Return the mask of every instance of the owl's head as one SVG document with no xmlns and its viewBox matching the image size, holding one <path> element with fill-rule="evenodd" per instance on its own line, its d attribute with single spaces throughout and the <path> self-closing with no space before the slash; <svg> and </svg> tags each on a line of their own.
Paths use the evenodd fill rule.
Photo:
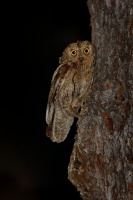
<svg viewBox="0 0 133 200">
<path fill-rule="evenodd" d="M 62 64 L 63 64 L 78 66 L 81 64 L 93 63 L 95 59 L 95 49 L 93 45 L 88 41 L 77 41 L 76 43 L 72 43 L 67 46 L 62 55 L 63 56 L 59 58 L 59 63 Z"/>
</svg>

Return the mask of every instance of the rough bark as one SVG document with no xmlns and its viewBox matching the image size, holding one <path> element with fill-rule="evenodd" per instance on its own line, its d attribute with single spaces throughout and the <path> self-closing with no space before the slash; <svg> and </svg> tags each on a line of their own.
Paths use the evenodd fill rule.
<svg viewBox="0 0 133 200">
<path fill-rule="evenodd" d="M 92 96 L 87 100 L 85 109 L 82 111 L 83 116 L 79 119 L 78 126 L 77 135 L 68 167 L 68 178 L 75 186 L 80 193 L 82 199 L 87 200 L 133 200 L 133 0 L 88 0 L 88 7 L 91 15 L 92 37 L 92 43 L 96 46 L 97 52 L 97 59 L 95 67 L 94 80 L 92 87 Z"/>
</svg>

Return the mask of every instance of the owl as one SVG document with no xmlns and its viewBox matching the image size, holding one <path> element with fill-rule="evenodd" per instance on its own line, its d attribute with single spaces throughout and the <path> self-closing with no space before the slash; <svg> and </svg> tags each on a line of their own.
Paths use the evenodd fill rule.
<svg viewBox="0 0 133 200">
<path fill-rule="evenodd" d="M 95 59 L 95 49 L 93 45 L 88 41 L 77 41 L 76 43 L 72 43 L 67 46 L 62 55 L 59 59 L 59 65 L 55 71 L 52 78 L 50 91 L 49 93 L 47 106 L 46 111 L 46 121 L 47 125 L 46 134 L 53 142 L 61 143 L 60 142 L 64 141 L 68 134 L 71 126 L 73 123 L 75 117 L 79 118 L 81 114 L 81 111 L 85 101 L 90 93 L 90 89 L 93 78 L 93 67 Z"/>
</svg>

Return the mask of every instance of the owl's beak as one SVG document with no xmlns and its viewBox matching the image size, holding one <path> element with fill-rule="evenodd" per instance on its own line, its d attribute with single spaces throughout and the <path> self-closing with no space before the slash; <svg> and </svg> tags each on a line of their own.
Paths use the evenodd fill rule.
<svg viewBox="0 0 133 200">
<path fill-rule="evenodd" d="M 82 62 L 84 58 L 83 57 L 79 57 L 79 60 Z"/>
</svg>

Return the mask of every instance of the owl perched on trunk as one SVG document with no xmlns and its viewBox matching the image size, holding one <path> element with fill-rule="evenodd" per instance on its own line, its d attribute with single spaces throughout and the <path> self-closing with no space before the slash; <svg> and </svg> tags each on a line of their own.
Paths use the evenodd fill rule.
<svg viewBox="0 0 133 200">
<path fill-rule="evenodd" d="M 67 46 L 62 55 L 59 59 L 59 64 L 60 64 L 54 73 L 52 78 L 51 85 L 46 112 L 46 121 L 48 125 L 46 132 L 47 136 L 50 137 L 53 142 L 60 142 L 64 141 L 68 134 L 71 126 L 73 123 L 75 117 L 80 117 L 80 113 L 82 110 L 83 105 L 88 96 L 90 92 L 90 88 L 93 78 L 93 64 L 95 60 L 95 49 L 93 45 L 88 41 L 78 41 L 75 43 L 73 43 Z"/>
</svg>

